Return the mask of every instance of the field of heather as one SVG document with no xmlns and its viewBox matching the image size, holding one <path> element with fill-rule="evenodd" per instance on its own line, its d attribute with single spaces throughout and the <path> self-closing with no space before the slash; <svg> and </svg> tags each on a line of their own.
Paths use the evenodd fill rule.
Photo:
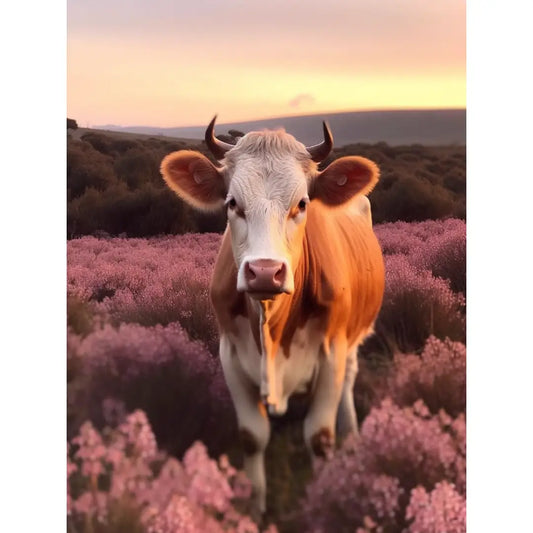
<svg viewBox="0 0 533 533">
<path fill-rule="evenodd" d="M 235 417 L 217 355 L 217 330 L 208 299 L 208 281 L 220 240 L 220 234 L 195 234 L 142 238 L 98 238 L 86 236 L 68 241 L 68 532 L 269 532 L 432 533 L 438 531 L 457 533 L 466 531 L 466 478 L 465 221 L 453 219 L 386 223 L 374 227 L 386 257 L 386 293 L 374 336 L 360 350 L 360 368 L 353 394 L 362 438 L 340 444 L 332 460 L 312 464 L 304 447 L 298 405 L 291 406 L 286 416 L 273 422 L 273 435 L 267 451 L 268 512 L 259 526 L 251 519 L 250 487 L 242 472 Z"/>
</svg>

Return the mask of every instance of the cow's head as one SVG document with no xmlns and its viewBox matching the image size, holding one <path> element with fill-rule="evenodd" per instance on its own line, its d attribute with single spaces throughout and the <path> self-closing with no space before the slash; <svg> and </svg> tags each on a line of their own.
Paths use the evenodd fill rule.
<svg viewBox="0 0 533 533">
<path fill-rule="evenodd" d="M 338 159 L 320 172 L 316 166 L 331 152 L 333 141 L 329 127 L 324 123 L 324 142 L 308 148 L 283 130 L 252 132 L 239 139 L 235 145 L 225 143 L 214 137 L 215 116 L 206 132 L 206 142 L 214 156 L 222 162 L 220 167 L 215 166 L 202 154 L 192 151 L 178 151 L 165 156 L 161 166 L 162 175 L 169 187 L 193 206 L 205 211 L 226 207 L 231 234 L 233 252 L 238 271 L 237 290 L 246 292 L 256 299 L 271 299 L 281 293 L 292 293 L 294 289 L 294 272 L 301 255 L 309 201 L 317 200 L 334 207 L 345 203 L 356 195 L 369 193 L 378 180 L 379 171 L 374 163 L 362 157 L 351 156 Z"/>
</svg>

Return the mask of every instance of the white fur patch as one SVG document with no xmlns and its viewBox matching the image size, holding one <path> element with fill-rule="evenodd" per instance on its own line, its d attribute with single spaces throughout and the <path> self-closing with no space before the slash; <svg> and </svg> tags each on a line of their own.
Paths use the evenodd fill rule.
<svg viewBox="0 0 533 533">
<path fill-rule="evenodd" d="M 231 341 L 234 346 L 238 359 L 244 372 L 257 387 L 264 388 L 266 378 L 268 390 L 268 407 L 271 414 L 282 415 L 286 411 L 289 397 L 295 393 L 305 392 L 312 387 L 324 335 L 320 328 L 318 320 L 311 320 L 302 328 L 296 330 L 290 348 L 290 357 L 286 357 L 281 347 L 273 356 L 264 355 L 271 358 L 271 368 L 264 368 L 262 374 L 262 355 L 257 348 L 248 319 L 239 316 L 235 319 L 238 331 L 237 335 L 229 335 Z M 268 365 L 268 360 L 263 363 Z"/>
</svg>

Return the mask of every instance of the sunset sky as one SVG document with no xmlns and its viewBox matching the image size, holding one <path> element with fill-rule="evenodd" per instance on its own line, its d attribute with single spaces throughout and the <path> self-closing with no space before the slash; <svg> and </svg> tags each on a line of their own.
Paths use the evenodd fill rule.
<svg viewBox="0 0 533 533">
<path fill-rule="evenodd" d="M 465 73 L 465 0 L 308 0 L 304 2 L 293 0 L 186 0 L 90 0 L 68 0 L 67 85 L 68 116 L 77 120 L 80 126 L 111 124 L 123 125 L 182 126 L 203 124 L 218 112 L 220 121 L 227 122 L 277 116 L 353 110 L 415 108 L 461 108 L 466 106 Z"/>
</svg>

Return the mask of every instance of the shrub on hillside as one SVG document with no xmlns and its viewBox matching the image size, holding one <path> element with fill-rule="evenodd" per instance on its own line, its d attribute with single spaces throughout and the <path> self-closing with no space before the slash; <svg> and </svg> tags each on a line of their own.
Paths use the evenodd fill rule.
<svg viewBox="0 0 533 533">
<path fill-rule="evenodd" d="M 447 280 L 434 277 L 430 271 L 416 269 L 404 255 L 385 256 L 386 273 L 386 283 L 384 299 L 377 321 L 376 330 L 402 352 L 420 351 L 429 335 L 433 335 L 441 339 L 449 338 L 461 342 L 465 342 L 465 318 L 464 314 L 465 300 L 463 295 L 452 291 Z"/>
<path fill-rule="evenodd" d="M 314 480 L 308 485 L 300 516 L 305 531 L 336 532 L 352 532 L 365 525 L 371 530 L 373 524 L 378 527 L 377 531 L 401 531 L 410 523 L 424 522 L 428 512 L 415 503 L 420 500 L 420 491 L 415 492 L 414 503 L 408 509 L 410 492 L 418 487 L 431 492 L 440 482 L 448 482 L 456 488 L 460 500 L 464 499 L 465 489 L 465 421 L 462 415 L 452 421 L 449 417 L 432 416 L 421 400 L 412 407 L 400 408 L 386 398 L 379 407 L 374 408 L 362 424 L 360 438 L 356 444 L 353 440 L 347 441 L 331 460 L 318 466 Z"/>
<path fill-rule="evenodd" d="M 81 339 L 70 332 L 69 337 L 70 358 L 77 366 L 76 376 L 71 380 L 68 397 L 69 433 L 77 431 L 83 421 L 89 419 L 99 427 L 103 427 L 109 420 L 109 416 L 118 418 L 121 411 L 144 410 L 149 417 L 158 440 L 164 448 L 179 456 L 196 440 L 203 440 L 213 453 L 220 453 L 235 439 L 236 431 L 233 411 L 219 362 L 215 360 L 201 343 L 192 341 L 178 324 L 148 328 L 132 324 L 123 324 L 117 329 L 107 325 Z"/>
<path fill-rule="evenodd" d="M 134 411 L 114 430 L 108 429 L 99 433 L 90 422 L 85 422 L 67 447 L 67 523 L 70 530 L 89 532 L 117 531 L 163 533 L 207 531 L 217 533 L 236 531 L 244 533 L 258 533 L 259 529 L 251 519 L 241 512 L 250 508 L 250 485 L 242 473 L 235 470 L 223 455 L 218 462 L 209 458 L 206 448 L 198 441 L 186 451 L 182 463 L 158 450 L 156 441 L 144 411 Z M 277 528 L 271 526 L 268 531 L 275 533 Z"/>
<path fill-rule="evenodd" d="M 136 189 L 141 187 L 144 183 L 149 182 L 156 183 L 162 187 L 162 183 L 161 176 L 159 171 L 160 161 L 157 161 L 149 151 L 142 148 L 133 147 L 117 156 L 114 163 L 115 172 L 118 178 L 126 183 L 130 189 Z"/>
<path fill-rule="evenodd" d="M 69 198 L 72 199 L 79 197 L 88 189 L 93 189 L 103 191 L 117 182 L 113 168 L 113 162 L 111 158 L 101 154 L 92 148 L 89 144 L 78 141 L 70 141 L 67 153 L 67 190 Z"/>
<path fill-rule="evenodd" d="M 464 220 L 454 219 L 449 219 L 442 221 L 429 220 L 422 222 L 411 223 L 403 222 L 388 223 L 377 225 L 374 229 L 385 255 L 403 254 L 412 265 L 419 269 L 427 269 L 436 277 L 449 280 L 453 292 L 466 292 L 466 226 Z"/>
<path fill-rule="evenodd" d="M 465 234 L 466 230 L 466 226 L 463 220 L 450 218 L 443 220 L 427 220 L 420 222 L 412 222 L 398 221 L 390 223 L 384 223 L 375 225 L 374 230 L 378 238 L 384 254 L 391 255 L 400 253 L 410 255 L 421 249 L 426 249 L 429 241 L 436 238 L 440 238 L 452 233 L 455 234 Z"/>
<path fill-rule="evenodd" d="M 459 195 L 464 196 L 466 195 L 466 179 L 464 173 L 461 169 L 455 169 L 445 174 L 443 178 L 443 185 L 448 189 Z"/>
<path fill-rule="evenodd" d="M 391 397 L 396 404 L 402 407 L 412 406 L 420 398 L 434 415 L 442 411 L 455 418 L 466 411 L 466 348 L 464 344 L 447 339 L 443 341 L 431 336 L 426 342 L 421 354 L 406 354 L 398 352 L 394 353 L 391 360 L 382 353 L 359 358 L 359 368 L 354 388 L 354 400 L 358 421 L 364 420 L 372 408 L 386 397 Z"/>
<path fill-rule="evenodd" d="M 413 265 L 430 270 L 434 276 L 449 280 L 451 289 L 456 292 L 460 292 L 466 295 L 466 236 L 464 224 L 440 235 L 433 236 L 427 241 L 426 246 L 414 250 L 410 252 L 409 260 Z"/>
<path fill-rule="evenodd" d="M 401 220 L 408 222 L 442 218 L 453 213 L 454 203 L 453 198 L 448 191 L 439 185 L 434 185 L 412 177 L 406 177 L 396 180 L 386 192 L 377 188 L 371 197 L 374 219 L 377 222 Z"/>
<path fill-rule="evenodd" d="M 428 493 L 422 486 L 411 490 L 410 501 L 406 511 L 406 519 L 411 521 L 407 533 L 433 533 L 437 531 L 446 531 L 446 533 L 466 533 L 466 501 L 464 496 L 458 493 L 454 486 L 448 482 L 444 481 L 435 485 L 434 489 Z"/>
<path fill-rule="evenodd" d="M 85 143 L 89 144 L 97 151 L 104 155 L 113 156 L 115 151 L 112 147 L 114 140 L 110 137 L 104 134 L 93 132 L 87 132 L 82 135 L 81 138 Z"/>
<path fill-rule="evenodd" d="M 432 336 L 427 340 L 421 355 L 396 353 L 388 379 L 381 387 L 381 394 L 391 396 L 396 404 L 402 406 L 411 406 L 420 398 L 433 414 L 437 414 L 440 410 L 444 410 L 448 415 L 455 417 L 466 411 L 466 350 L 465 345 L 459 342 L 453 342 L 448 339 L 442 341 Z"/>
<path fill-rule="evenodd" d="M 99 239 L 88 237 L 69 241 L 67 284 L 68 294 L 89 306 L 93 312 L 116 325 L 122 322 L 137 323 L 146 326 L 165 325 L 178 320 L 192 338 L 203 340 L 213 353 L 218 353 L 218 340 L 215 318 L 208 298 L 208 289 L 212 266 L 220 243 L 220 236 L 216 234 L 204 234 L 149 239 Z"/>
<path fill-rule="evenodd" d="M 171 234 L 197 230 L 191 207 L 186 205 L 168 189 L 153 186 L 148 183 L 136 190 L 129 190 L 124 182 L 120 182 L 102 191 L 87 188 L 84 194 L 70 202 L 67 207 L 67 231 L 70 238 L 82 235 L 92 235 L 101 230 L 112 235 L 118 235 L 125 234 L 130 237 L 138 237 L 148 235 Z"/>
</svg>

